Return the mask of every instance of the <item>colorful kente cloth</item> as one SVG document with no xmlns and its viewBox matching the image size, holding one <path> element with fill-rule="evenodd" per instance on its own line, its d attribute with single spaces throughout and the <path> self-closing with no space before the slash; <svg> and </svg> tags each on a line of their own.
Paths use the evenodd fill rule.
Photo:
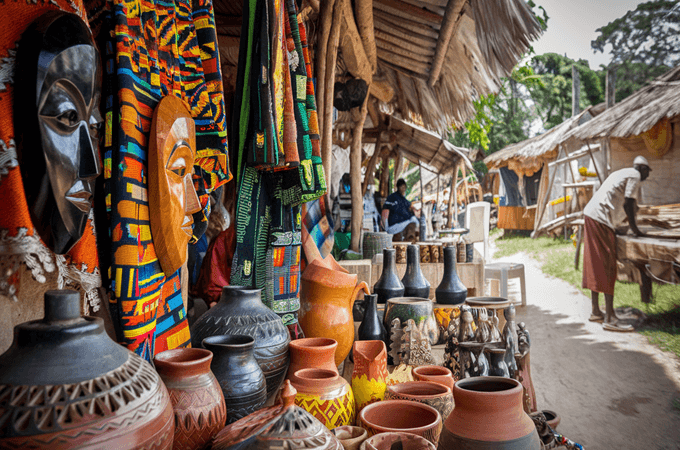
<svg viewBox="0 0 680 450">
<path fill-rule="evenodd" d="M 175 95 L 186 102 L 196 123 L 197 158 L 194 162 L 194 180 L 206 215 L 209 211 L 208 194 L 229 179 L 226 151 L 226 137 L 220 72 L 211 2 L 181 0 L 171 3 L 149 0 L 138 2 L 116 0 L 114 4 L 116 71 L 114 81 L 117 91 L 117 102 L 107 102 L 106 117 L 111 113 L 112 126 L 105 131 L 105 162 L 110 210 L 111 248 L 112 260 L 110 275 L 113 294 L 112 313 L 120 323 L 123 344 L 148 360 L 161 351 L 190 345 L 190 335 L 181 294 L 179 269 L 175 274 L 163 274 L 156 255 L 150 228 L 147 192 L 147 149 L 153 111 L 163 95 Z"/>
<path fill-rule="evenodd" d="M 324 258 L 331 253 L 334 243 L 333 221 L 329 209 L 327 208 L 328 196 L 325 195 L 316 200 L 303 204 L 301 212 L 303 225 L 319 251 L 322 258 Z"/>
</svg>

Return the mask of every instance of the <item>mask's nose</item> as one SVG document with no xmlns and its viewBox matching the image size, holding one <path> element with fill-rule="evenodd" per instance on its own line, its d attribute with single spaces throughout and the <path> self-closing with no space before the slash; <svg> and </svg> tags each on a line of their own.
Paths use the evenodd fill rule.
<svg viewBox="0 0 680 450">
<path fill-rule="evenodd" d="M 195 213 L 201 210 L 201 206 L 200 201 L 197 195 L 192 179 L 192 175 L 188 174 L 184 179 L 185 193 L 185 211 L 186 215 Z"/>
<path fill-rule="evenodd" d="M 83 179 L 96 178 L 101 172 L 101 162 L 99 157 L 98 146 L 92 144 L 92 141 L 89 133 L 87 124 L 83 121 L 78 129 L 79 137 L 80 154 L 79 169 L 79 178 Z"/>
</svg>

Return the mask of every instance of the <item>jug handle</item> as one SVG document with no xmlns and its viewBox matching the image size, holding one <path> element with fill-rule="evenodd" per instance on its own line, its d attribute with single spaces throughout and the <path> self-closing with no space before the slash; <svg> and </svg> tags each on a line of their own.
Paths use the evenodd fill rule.
<svg viewBox="0 0 680 450">
<path fill-rule="evenodd" d="M 365 295 L 370 295 L 370 291 L 368 286 L 366 282 L 365 281 L 361 281 L 355 287 L 351 297 L 352 305 L 356 299 L 359 292 L 362 290 L 364 291 Z"/>
</svg>

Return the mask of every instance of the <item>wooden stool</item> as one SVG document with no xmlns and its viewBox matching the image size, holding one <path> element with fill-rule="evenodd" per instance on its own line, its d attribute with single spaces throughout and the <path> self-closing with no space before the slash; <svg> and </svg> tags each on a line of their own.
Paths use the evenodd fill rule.
<svg viewBox="0 0 680 450">
<path fill-rule="evenodd" d="M 521 306 L 526 306 L 526 291 L 524 267 L 523 264 L 498 262 L 485 265 L 485 281 L 488 279 L 496 279 L 500 281 L 500 296 L 508 299 L 508 280 L 512 278 L 520 278 L 521 300 Z"/>
</svg>

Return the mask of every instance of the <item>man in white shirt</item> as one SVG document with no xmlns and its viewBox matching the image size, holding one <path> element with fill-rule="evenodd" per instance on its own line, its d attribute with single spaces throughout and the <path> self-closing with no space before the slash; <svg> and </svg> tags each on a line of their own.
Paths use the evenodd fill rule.
<svg viewBox="0 0 680 450">
<path fill-rule="evenodd" d="M 628 229 L 637 236 L 643 236 L 636 224 L 635 216 L 640 185 L 649 175 L 651 169 L 645 157 L 637 156 L 634 160 L 634 167 L 619 170 L 613 173 L 605 180 L 584 209 L 584 265 L 582 287 L 591 290 L 592 310 L 590 321 L 603 322 L 603 329 L 611 331 L 633 331 L 632 326 L 619 323 L 613 307 L 613 299 L 616 276 L 616 234 L 624 234 Z M 599 292 L 604 293 L 606 308 L 605 314 L 599 308 Z M 628 224 L 624 223 L 627 217 Z"/>
</svg>

